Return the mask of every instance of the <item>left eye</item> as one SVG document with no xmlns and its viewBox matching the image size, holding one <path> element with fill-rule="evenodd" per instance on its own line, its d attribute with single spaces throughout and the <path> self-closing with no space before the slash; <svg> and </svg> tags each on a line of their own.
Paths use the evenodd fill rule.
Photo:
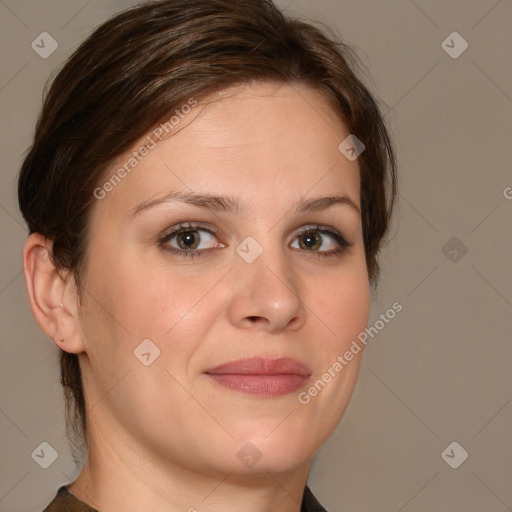
<svg viewBox="0 0 512 512">
<path fill-rule="evenodd" d="M 340 247 L 345 247 L 349 245 L 339 233 L 326 229 L 322 229 L 319 227 L 309 227 L 298 233 L 297 238 L 299 247 L 296 246 L 292 248 L 304 249 L 308 251 L 318 252 L 335 253 L 339 251 Z M 328 242 L 324 244 L 325 237 L 327 237 Z"/>
</svg>

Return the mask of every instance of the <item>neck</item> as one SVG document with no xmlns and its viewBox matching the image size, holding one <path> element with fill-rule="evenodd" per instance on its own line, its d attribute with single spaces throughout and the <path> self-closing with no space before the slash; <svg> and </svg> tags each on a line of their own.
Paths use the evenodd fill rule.
<svg viewBox="0 0 512 512">
<path fill-rule="evenodd" d="M 135 512 L 150 510 L 154 512 L 198 512 L 231 512 L 243 510 L 247 512 L 267 512 L 275 509 L 284 512 L 300 512 L 303 492 L 307 482 L 311 460 L 290 471 L 275 472 L 268 470 L 243 474 L 234 469 L 230 471 L 202 471 L 176 464 L 172 461 L 159 459 L 146 448 L 135 440 L 102 436 L 99 432 L 89 432 L 88 439 L 89 454 L 84 467 L 78 478 L 69 488 L 70 492 L 93 508 L 106 512 L 114 511 Z"/>
</svg>

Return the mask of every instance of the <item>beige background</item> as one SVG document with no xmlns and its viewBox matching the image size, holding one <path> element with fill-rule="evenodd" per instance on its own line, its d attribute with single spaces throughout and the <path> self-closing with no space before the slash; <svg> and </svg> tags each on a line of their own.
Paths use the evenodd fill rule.
<svg viewBox="0 0 512 512">
<path fill-rule="evenodd" d="M 391 244 L 383 256 L 383 278 L 372 308 L 371 325 L 395 300 L 403 304 L 403 310 L 368 345 L 356 391 L 342 422 L 315 459 L 309 484 L 329 512 L 400 511 L 500 512 L 512 509 L 512 382 L 510 371 L 512 356 L 512 198 L 512 143 L 512 2 L 508 0 L 314 0 L 282 0 L 277 3 L 294 13 L 326 22 L 357 48 L 373 79 L 366 82 L 379 98 L 393 134 L 399 158 L 400 202 Z M 22 157 L 30 143 L 45 81 L 87 34 L 108 16 L 132 4 L 125 0 L 0 0 L 1 51 L 0 106 L 1 113 L 0 266 L 1 380 L 0 401 L 1 452 L 0 511 L 39 511 L 52 499 L 58 486 L 76 477 L 80 468 L 71 459 L 63 433 L 63 402 L 58 380 L 57 351 L 36 325 L 29 308 L 21 267 L 21 249 L 27 232 L 17 209 L 15 184 Z M 36 464 L 30 454 L 45 440 L 59 452 L 59 457 L 46 471 Z M 60 47 L 45 60 L 32 50 L 31 42 L 43 31 L 51 33 Z M 444 449 L 455 440 L 470 454 L 461 466 L 454 470 L 440 457 Z M 468 49 L 454 60 L 440 45 L 455 30 L 469 43 Z M 455 236 L 459 246 L 444 245 Z M 458 447 L 453 453 L 452 461 L 459 457 Z M 459 50 L 459 42 L 447 43 Z"/>
</svg>

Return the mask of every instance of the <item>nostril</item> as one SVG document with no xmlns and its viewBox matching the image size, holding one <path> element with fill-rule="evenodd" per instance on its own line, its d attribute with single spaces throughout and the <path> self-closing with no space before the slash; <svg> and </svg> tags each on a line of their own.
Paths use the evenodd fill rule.
<svg viewBox="0 0 512 512">
<path fill-rule="evenodd" d="M 261 316 L 249 316 L 246 318 L 248 318 L 250 323 L 255 324 L 265 323 L 265 318 Z"/>
</svg>

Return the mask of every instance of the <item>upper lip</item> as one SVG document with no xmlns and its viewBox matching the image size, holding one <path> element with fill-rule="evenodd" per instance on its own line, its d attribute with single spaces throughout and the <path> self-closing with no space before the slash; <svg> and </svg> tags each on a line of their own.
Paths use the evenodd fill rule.
<svg viewBox="0 0 512 512">
<path fill-rule="evenodd" d="M 240 359 L 221 364 L 205 371 L 208 374 L 238 374 L 261 375 L 284 375 L 282 374 L 298 375 L 308 377 L 312 374 L 308 366 L 295 359 L 286 357 L 283 358 L 271 359 L 260 357 Z"/>
</svg>

